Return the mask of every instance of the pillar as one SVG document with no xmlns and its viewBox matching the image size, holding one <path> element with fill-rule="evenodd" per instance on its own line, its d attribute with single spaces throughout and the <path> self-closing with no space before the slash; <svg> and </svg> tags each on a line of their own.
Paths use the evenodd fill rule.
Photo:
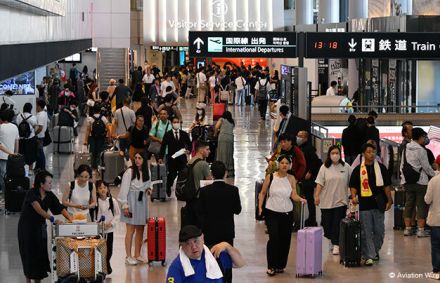
<svg viewBox="0 0 440 283">
<path fill-rule="evenodd" d="M 313 24 L 313 1 L 309 0 L 297 0 L 296 3 L 296 25 L 302 25 Z"/>
<path fill-rule="evenodd" d="M 359 88 L 359 71 L 356 65 L 356 59 L 348 59 L 348 94 L 350 98 L 352 97 L 354 92 Z M 368 0 L 357 0 L 355 1 L 349 1 L 349 19 L 368 18 Z"/>
<path fill-rule="evenodd" d="M 324 24 L 331 23 L 338 23 L 340 18 L 339 16 L 340 10 L 340 0 L 319 0 L 318 22 L 318 24 L 320 23 Z"/>
</svg>

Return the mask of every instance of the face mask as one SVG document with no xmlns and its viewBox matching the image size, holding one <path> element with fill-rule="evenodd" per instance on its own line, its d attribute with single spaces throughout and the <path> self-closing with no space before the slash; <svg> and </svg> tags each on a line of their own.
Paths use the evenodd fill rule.
<svg viewBox="0 0 440 283">
<path fill-rule="evenodd" d="M 340 155 L 338 154 L 332 154 L 330 158 L 331 158 L 332 162 L 336 163 L 337 162 L 340 160 Z"/>
<path fill-rule="evenodd" d="M 200 115 L 204 114 L 203 113 L 203 111 L 202 112 L 201 110 L 196 112 Z"/>
<path fill-rule="evenodd" d="M 431 140 L 427 137 L 425 137 L 424 144 L 425 145 L 429 145 L 430 141 Z"/>
<path fill-rule="evenodd" d="M 178 123 L 173 123 L 173 128 L 174 130 L 178 130 L 180 128 L 180 124 Z"/>
<path fill-rule="evenodd" d="M 296 142 L 298 146 L 300 146 L 305 142 L 303 138 L 297 137 L 296 138 Z"/>
</svg>

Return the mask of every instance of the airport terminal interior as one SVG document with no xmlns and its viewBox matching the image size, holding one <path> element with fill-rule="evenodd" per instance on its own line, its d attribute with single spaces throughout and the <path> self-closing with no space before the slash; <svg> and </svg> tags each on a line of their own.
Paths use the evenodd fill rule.
<svg viewBox="0 0 440 283">
<path fill-rule="evenodd" d="M 233 149 L 234 171 L 224 181 L 238 188 L 242 209 L 235 217 L 234 247 L 240 252 L 246 264 L 240 268 L 233 268 L 232 283 L 257 282 L 277 283 L 298 282 L 430 282 L 440 278 L 440 261 L 433 267 L 431 240 L 440 246 L 439 227 L 432 227 L 432 240 L 427 229 L 421 231 L 424 236 L 404 236 L 402 211 L 405 204 L 397 201 L 395 192 L 403 189 L 399 167 L 406 162 L 399 155 L 407 120 L 420 130 L 427 141 L 423 146 L 434 156 L 431 171 L 438 175 L 440 163 L 440 0 L 38 0 L 0 0 L 0 112 L 13 111 L 16 119 L 28 105 L 32 105 L 31 115 L 36 115 L 37 102 L 44 99 L 49 119 L 46 128 L 53 142 L 45 147 L 46 170 L 54 174 L 52 192 L 61 200 L 64 188 L 74 179 L 74 156 L 89 150 L 84 144 L 88 129 L 89 110 L 102 102 L 97 96 L 115 85 L 125 85 L 151 100 L 156 106 L 170 96 L 182 115 L 181 129 L 189 132 L 198 108 L 206 109 L 207 125 L 214 126 L 220 117 L 215 105 L 224 105 L 220 114 L 229 110 L 235 122 L 233 129 Z M 339 254 L 332 254 L 330 240 L 322 235 L 321 263 L 322 273 L 298 277 L 298 267 L 303 258 L 297 257 L 299 232 L 293 231 L 286 270 L 269 277 L 266 250 L 270 232 L 263 221 L 256 221 L 256 184 L 266 177 L 269 157 L 273 154 L 273 138 L 287 129 L 281 126 L 274 136 L 274 127 L 281 108 L 271 106 L 289 106 L 291 115 L 306 123 L 310 141 L 323 163 L 330 147 L 343 144 L 343 131 L 349 124 L 349 116 L 354 115 L 368 127 L 378 128 L 377 142 L 382 154 L 377 158 L 390 170 L 393 205 L 384 215 L 384 240 L 374 264 L 364 257 L 361 266 L 344 267 Z M 174 185 L 170 198 L 146 202 L 148 217 L 163 217 L 166 222 L 166 262 L 127 264 L 124 242 L 127 227 L 122 221 L 115 225 L 111 274 L 107 275 L 103 282 L 127 283 L 146 282 L 215 282 L 211 281 L 179 281 L 166 276 L 174 258 L 179 257 L 182 201 L 177 201 Z M 9 210 L 5 190 L 20 191 L 6 186 L 0 189 L 0 283 L 27 282 L 19 249 L 18 229 L 21 212 Z M 61 130 L 56 137 L 54 108 L 70 107 L 72 101 L 77 101 L 81 113 L 76 128 L 77 134 L 61 144 L 72 143 L 73 150 L 61 154 L 54 139 L 60 139 Z M 0 166 L 6 165 L 7 152 L 15 152 L 13 148 L 4 148 L 5 133 L 0 122 L 0 132 Z M 140 257 L 148 259 L 146 228 Z M 206 70 L 207 92 L 200 84 L 201 69 Z M 240 102 L 240 76 L 253 83 L 243 86 L 243 96 Z M 69 87 L 79 95 L 71 100 L 63 97 Z M 109 191 L 116 199 L 122 188 L 112 184 Z M 321 210 L 316 206 L 316 224 L 321 227 Z M 159 83 L 156 98 L 151 96 L 156 78 Z M 52 235 L 53 225 L 47 220 L 47 234 Z M 26 171 L 32 183 L 37 171 L 30 173 L 26 165 Z M 54 283 L 49 273 L 41 282 Z M 438 223 L 440 215 L 432 214 L 430 220 Z M 270 78 L 269 91 L 261 80 Z M 94 171 L 92 181 L 103 177 Z M 266 90 L 265 100 L 257 95 Z M 270 105 L 262 111 L 263 100 Z M 140 98 L 129 107 L 138 107 Z M 434 257 L 440 258 L 438 247 Z M 49 235 L 48 249 L 52 248 Z M 437 210 L 440 200 L 435 199 Z"/>
</svg>

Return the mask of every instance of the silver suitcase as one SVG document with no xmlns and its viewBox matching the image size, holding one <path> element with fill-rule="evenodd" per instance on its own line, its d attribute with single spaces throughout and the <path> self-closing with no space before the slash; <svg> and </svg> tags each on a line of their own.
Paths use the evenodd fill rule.
<svg viewBox="0 0 440 283">
<path fill-rule="evenodd" d="M 115 151 L 112 149 L 103 152 L 101 158 L 101 169 L 102 175 L 101 173 L 102 178 L 106 183 L 113 184 L 117 176 L 123 171 L 125 166 L 125 162 L 124 157 L 119 154 L 119 151 Z"/>
<path fill-rule="evenodd" d="M 54 149 L 53 147 L 54 152 L 61 153 L 73 153 L 73 136 L 74 136 L 72 127 L 58 126 L 56 126 L 53 130 L 53 136 L 52 134 L 53 143 Z"/>
</svg>

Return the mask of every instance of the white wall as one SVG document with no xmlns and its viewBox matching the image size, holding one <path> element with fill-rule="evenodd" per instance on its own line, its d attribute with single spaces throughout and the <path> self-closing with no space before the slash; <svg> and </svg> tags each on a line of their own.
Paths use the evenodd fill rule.
<svg viewBox="0 0 440 283">
<path fill-rule="evenodd" d="M 91 0 L 91 14 L 93 26 L 92 30 L 93 46 L 103 48 L 130 48 L 130 1 L 126 0 Z"/>
<path fill-rule="evenodd" d="M 271 31 L 284 28 L 284 0 L 144 0 L 144 17 L 143 36 L 145 45 L 163 45 L 184 46 L 188 45 L 188 30 L 198 31 L 202 30 L 213 31 L 233 30 L 242 31 Z"/>
<path fill-rule="evenodd" d="M 67 1 L 66 16 L 41 16 L 31 14 L 5 6 L 0 6 L 0 17 L 1 21 L 0 36 L 0 45 L 22 43 L 74 40 L 78 39 L 91 38 L 91 30 L 90 0 L 73 0 Z M 84 13 L 84 22 L 82 19 L 82 13 Z"/>
</svg>

